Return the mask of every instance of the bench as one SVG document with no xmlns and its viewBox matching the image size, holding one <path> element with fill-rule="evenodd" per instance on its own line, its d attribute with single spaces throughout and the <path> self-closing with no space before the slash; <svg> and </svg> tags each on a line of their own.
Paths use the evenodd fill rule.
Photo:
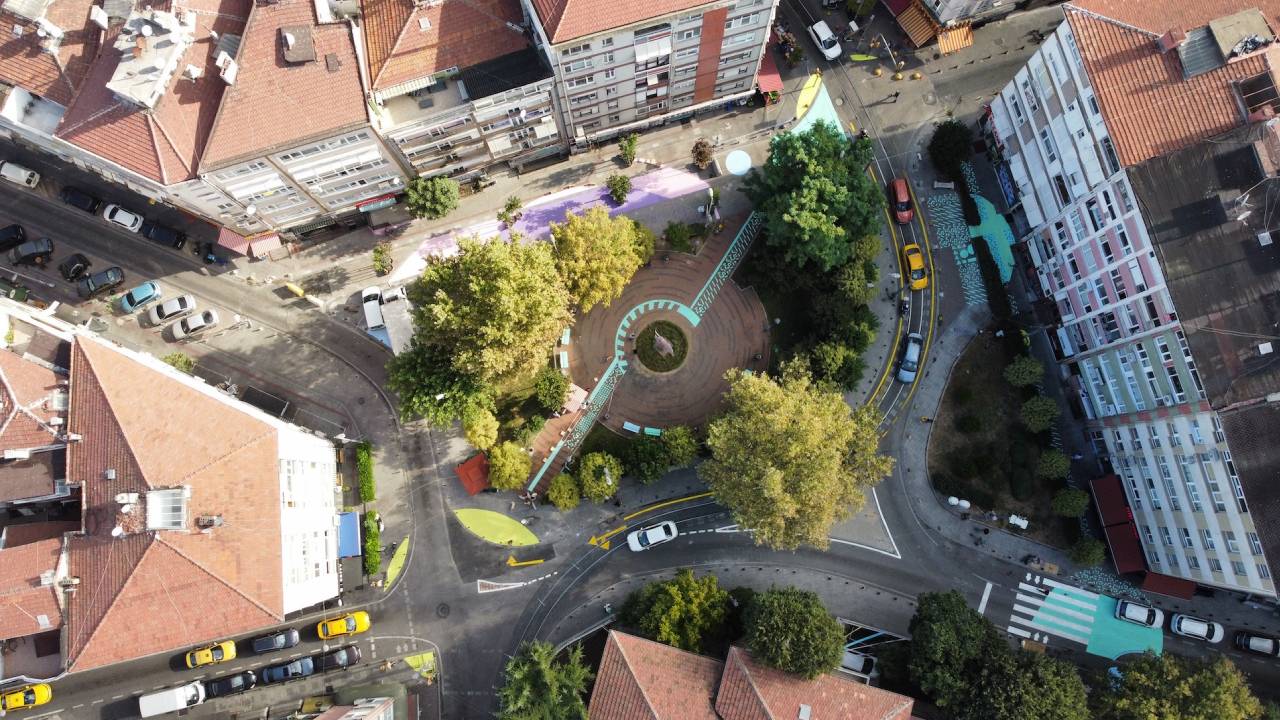
<svg viewBox="0 0 1280 720">
<path fill-rule="evenodd" d="M 563 331 L 560 341 L 560 344 L 566 346 L 570 344 L 571 338 L 571 332 L 570 328 L 566 327 Z"/>
<path fill-rule="evenodd" d="M 633 423 L 628 421 L 624 421 L 623 425 L 623 429 L 629 432 L 638 433 L 641 431 L 641 427 Z"/>
<path fill-rule="evenodd" d="M 644 427 L 644 434 L 648 436 L 656 437 L 660 437 L 662 432 L 660 428 Z"/>
<path fill-rule="evenodd" d="M 567 351 L 562 351 L 558 355 L 558 359 L 560 368 L 567 376 L 569 367 L 569 357 Z"/>
</svg>

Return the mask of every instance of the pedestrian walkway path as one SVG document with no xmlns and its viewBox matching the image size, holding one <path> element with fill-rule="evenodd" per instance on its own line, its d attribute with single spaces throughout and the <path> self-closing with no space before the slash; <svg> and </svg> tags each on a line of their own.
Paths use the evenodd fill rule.
<svg viewBox="0 0 1280 720">
<path fill-rule="evenodd" d="M 1150 650 L 1158 654 L 1162 651 L 1163 635 L 1161 629 L 1145 627 L 1115 619 L 1116 599 L 1081 589 L 1028 571 L 1014 592 L 1014 602 L 1007 630 L 1011 635 L 1047 644 L 1053 639 L 1064 640 L 1085 646 L 1086 652 L 1113 660 L 1123 655 Z"/>
</svg>

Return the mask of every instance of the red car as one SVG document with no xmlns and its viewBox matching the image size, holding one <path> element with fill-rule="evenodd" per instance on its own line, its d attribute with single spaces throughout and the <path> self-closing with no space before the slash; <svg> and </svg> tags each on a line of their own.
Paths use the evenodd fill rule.
<svg viewBox="0 0 1280 720">
<path fill-rule="evenodd" d="M 914 212 L 906 179 L 900 177 L 892 180 L 889 185 L 889 192 L 896 222 L 900 224 L 908 224 L 913 218 Z"/>
</svg>

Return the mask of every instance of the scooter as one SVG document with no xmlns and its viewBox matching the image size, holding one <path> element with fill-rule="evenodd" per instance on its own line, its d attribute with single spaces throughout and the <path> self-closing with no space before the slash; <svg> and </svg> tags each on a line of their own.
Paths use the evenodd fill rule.
<svg viewBox="0 0 1280 720">
<path fill-rule="evenodd" d="M 910 310 L 909 305 L 909 300 L 907 297 L 903 297 L 899 304 L 899 315 L 908 315 Z"/>
</svg>

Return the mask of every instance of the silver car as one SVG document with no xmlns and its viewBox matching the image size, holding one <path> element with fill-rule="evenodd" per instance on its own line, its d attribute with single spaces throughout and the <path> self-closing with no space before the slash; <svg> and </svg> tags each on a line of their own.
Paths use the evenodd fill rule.
<svg viewBox="0 0 1280 720">
<path fill-rule="evenodd" d="M 101 216 L 108 221 L 125 229 L 131 232 L 138 232 L 143 222 L 143 217 L 138 214 L 125 209 L 116 204 L 108 204 L 104 209 Z"/>
<path fill-rule="evenodd" d="M 152 307 L 148 313 L 148 320 L 152 326 L 158 326 L 169 321 L 189 314 L 195 310 L 196 302 L 193 295 L 188 294 L 172 298 Z"/>
<path fill-rule="evenodd" d="M 918 371 L 923 342 L 923 337 L 918 333 L 910 333 L 907 337 L 904 351 L 897 375 L 897 380 L 905 384 L 910 384 L 914 382 Z"/>
<path fill-rule="evenodd" d="M 215 310 L 210 309 L 199 314 L 190 316 L 173 325 L 173 334 L 175 340 L 185 339 L 202 332 L 218 324 L 219 318 Z"/>
</svg>

